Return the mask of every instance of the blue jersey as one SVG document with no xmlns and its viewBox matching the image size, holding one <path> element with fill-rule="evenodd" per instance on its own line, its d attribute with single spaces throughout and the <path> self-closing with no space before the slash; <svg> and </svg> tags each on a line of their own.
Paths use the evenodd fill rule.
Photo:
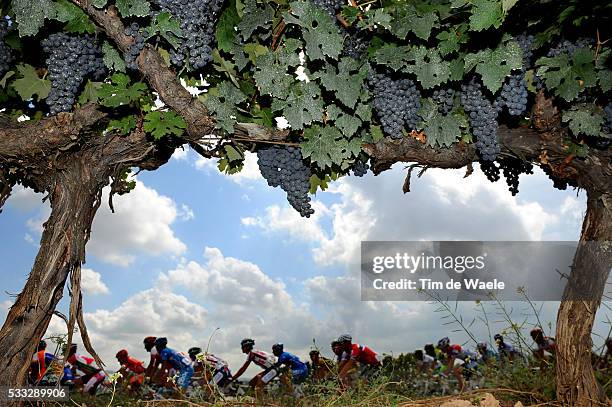
<svg viewBox="0 0 612 407">
<path fill-rule="evenodd" d="M 283 352 L 278 358 L 278 363 L 287 365 L 291 370 L 302 370 L 307 369 L 306 364 L 301 361 L 297 356 L 287 352 Z"/>
<path fill-rule="evenodd" d="M 162 361 L 168 362 L 171 366 L 177 370 L 182 371 L 186 370 L 193 369 L 191 360 L 186 356 L 172 349 L 168 348 L 164 348 L 160 353 Z"/>
</svg>

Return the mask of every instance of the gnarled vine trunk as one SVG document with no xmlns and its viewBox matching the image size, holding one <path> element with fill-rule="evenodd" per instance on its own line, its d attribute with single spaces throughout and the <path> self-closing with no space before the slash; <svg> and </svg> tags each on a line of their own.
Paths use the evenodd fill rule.
<svg viewBox="0 0 612 407">
<path fill-rule="evenodd" d="M 591 363 L 592 342 L 591 333 L 596 313 L 600 305 L 606 283 L 612 264 L 612 195 L 588 193 L 587 210 L 583 225 L 580 241 L 574 260 L 572 269 L 560 308 L 558 312 L 556 330 L 557 355 L 556 359 L 557 387 L 557 399 L 565 405 L 578 406 L 595 406 L 608 405 L 607 397 L 596 381 Z M 585 300 L 584 293 L 589 293 L 589 298 Z"/>
<path fill-rule="evenodd" d="M 71 166 L 53 177 L 54 185 L 50 193 L 51 214 L 44 226 L 39 252 L 24 288 L 11 308 L 0 332 L 0 385 L 14 386 L 24 384 L 31 356 L 34 352 L 38 342 L 45 332 L 56 307 L 63 294 L 65 282 L 70 273 L 80 267 L 85 258 L 85 244 L 89 238 L 91 225 L 96 211 L 100 204 L 101 190 L 108 181 L 108 176 L 98 172 L 85 154 L 72 162 Z"/>
</svg>

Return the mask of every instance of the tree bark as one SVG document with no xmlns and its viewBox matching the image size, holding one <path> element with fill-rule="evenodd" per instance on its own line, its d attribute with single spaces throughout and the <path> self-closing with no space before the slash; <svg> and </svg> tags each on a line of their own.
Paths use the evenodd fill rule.
<svg viewBox="0 0 612 407">
<path fill-rule="evenodd" d="M 556 335 L 557 352 L 556 361 L 557 385 L 557 398 L 563 405 L 580 406 L 608 406 L 608 400 L 603 390 L 596 381 L 591 363 L 592 342 L 591 333 L 596 313 L 600 305 L 612 263 L 612 195 L 600 195 L 588 192 L 587 209 L 579 243 L 569 278 L 557 316 Z"/>
<path fill-rule="evenodd" d="M 68 275 L 81 265 L 85 258 L 85 244 L 89 238 L 91 225 L 96 211 L 100 204 L 102 187 L 108 182 L 108 177 L 101 177 L 84 155 L 80 160 L 73 161 L 73 165 L 55 176 L 55 184 L 50 194 L 52 212 L 44 227 L 40 249 L 24 289 L 19 295 L 10 310 L 0 332 L 0 385 L 15 386 L 24 384 L 31 356 L 35 351 L 38 342 L 44 334 L 56 307 L 63 294 L 64 285 Z"/>
</svg>

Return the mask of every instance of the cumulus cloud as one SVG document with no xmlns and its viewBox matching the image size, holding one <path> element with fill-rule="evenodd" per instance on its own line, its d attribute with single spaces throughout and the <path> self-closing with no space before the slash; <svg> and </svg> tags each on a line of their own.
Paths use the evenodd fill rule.
<svg viewBox="0 0 612 407">
<path fill-rule="evenodd" d="M 81 286 L 83 291 L 87 294 L 96 295 L 105 294 L 109 294 L 110 292 L 106 284 L 102 281 L 100 273 L 88 268 L 82 268 L 81 273 Z"/>
</svg>

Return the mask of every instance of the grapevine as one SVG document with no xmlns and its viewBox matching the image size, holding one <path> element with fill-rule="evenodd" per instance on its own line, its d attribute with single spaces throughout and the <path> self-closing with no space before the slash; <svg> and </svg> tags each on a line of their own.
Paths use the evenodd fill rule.
<svg viewBox="0 0 612 407">
<path fill-rule="evenodd" d="M 5 44 L 4 39 L 7 34 L 9 30 L 8 23 L 5 19 L 1 19 L 0 22 L 0 80 L 9 69 L 13 60 L 13 56 L 10 48 Z"/>
<path fill-rule="evenodd" d="M 143 35 L 140 31 L 139 24 L 135 22 L 125 28 L 125 34 L 132 37 L 134 41 L 125 56 L 127 66 L 131 69 L 137 69 L 136 59 L 144 47 L 145 43 L 145 39 Z"/>
<path fill-rule="evenodd" d="M 492 103 L 484 96 L 482 88 L 480 84 L 473 80 L 462 85 L 461 98 L 461 102 L 469 116 L 468 116 L 473 133 L 476 138 L 476 146 L 481 158 L 485 161 L 494 161 L 500 151 L 497 132 L 498 128 L 497 119 L 497 112 Z"/>
</svg>

